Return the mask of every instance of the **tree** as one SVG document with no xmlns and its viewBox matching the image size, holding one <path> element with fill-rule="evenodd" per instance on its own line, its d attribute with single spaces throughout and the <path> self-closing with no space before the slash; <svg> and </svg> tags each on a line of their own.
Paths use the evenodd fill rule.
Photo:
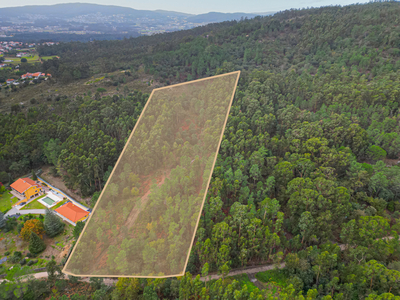
<svg viewBox="0 0 400 300">
<path fill-rule="evenodd" d="M 101 193 L 102 192 L 95 192 L 92 197 L 90 203 L 92 207 L 94 207 Z"/>
<path fill-rule="evenodd" d="M 29 251 L 32 253 L 37 254 L 45 250 L 46 246 L 44 242 L 36 233 L 32 231 L 30 236 Z"/>
<path fill-rule="evenodd" d="M 68 278 L 69 282 L 75 285 L 77 282 L 78 284 L 79 279 L 80 278 L 75 276 L 69 275 L 68 274 Z"/>
<path fill-rule="evenodd" d="M 89 281 L 91 286 L 95 289 L 97 290 L 102 288 L 104 285 L 104 279 L 101 277 L 90 277 Z"/>
<path fill-rule="evenodd" d="M 379 146 L 373 145 L 369 147 L 366 153 L 368 158 L 374 161 L 377 161 L 383 159 L 387 156 L 387 152 Z"/>
<path fill-rule="evenodd" d="M 0 211 L 0 228 L 4 228 L 6 225 L 6 221 L 4 215 L 4 213 Z"/>
<path fill-rule="evenodd" d="M 21 57 L 21 62 L 24 63 L 28 62 L 27 61 L 27 58 L 23 57 L 22 59 Z"/>
<path fill-rule="evenodd" d="M 31 232 L 33 232 L 41 238 L 44 231 L 43 223 L 40 220 L 36 219 L 30 219 L 32 220 L 28 220 L 24 223 L 24 227 L 21 230 L 20 234 L 20 238 L 24 240 L 25 241 L 29 241 L 31 236 Z"/>
<path fill-rule="evenodd" d="M 222 279 L 223 279 L 228 275 L 230 270 L 230 265 L 229 267 L 230 262 L 227 262 L 219 268 L 219 270 L 222 275 Z"/>
<path fill-rule="evenodd" d="M 315 226 L 313 218 L 310 212 L 307 211 L 302 213 L 298 225 L 301 231 L 302 235 L 302 240 L 301 242 L 303 245 L 304 239 L 308 240 L 308 239 L 312 234 Z"/>
<path fill-rule="evenodd" d="M 74 226 L 73 235 L 76 240 L 77 240 L 85 225 L 84 222 L 80 221 L 79 220 L 76 224 L 75 228 Z"/>
<path fill-rule="evenodd" d="M 54 258 L 54 256 L 52 256 L 52 258 L 46 265 L 46 270 L 48 274 L 48 281 L 53 284 L 57 279 L 61 279 L 64 275 L 61 271 L 61 269 L 57 264 L 57 263 Z"/>
<path fill-rule="evenodd" d="M 0 182 L 4 183 L 2 184 L 9 182 L 9 175 L 6 173 L 8 172 L 2 171 L 0 173 Z"/>
<path fill-rule="evenodd" d="M 152 286 L 146 286 L 144 289 L 143 295 L 143 299 L 146 300 L 157 300 L 160 298 L 157 295 L 157 294 Z"/>
<path fill-rule="evenodd" d="M 118 278 L 118 280 L 116 284 L 116 288 L 114 290 L 112 294 L 112 298 L 121 299 L 134 299 L 132 300 L 138 299 L 141 288 L 140 282 L 138 278 Z"/>
<path fill-rule="evenodd" d="M 35 172 L 34 171 L 33 169 L 32 171 L 32 180 L 37 181 L 38 178 L 37 177 Z"/>
<path fill-rule="evenodd" d="M 30 271 L 30 267 L 23 267 L 17 264 L 11 268 L 7 268 L 5 271 L 6 276 L 4 277 L 5 281 L 1 284 L 0 291 L 0 299 L 22 299 L 25 294 L 28 290 L 34 278 Z"/>
<path fill-rule="evenodd" d="M 61 143 L 59 139 L 50 139 L 49 141 L 44 143 L 43 149 L 43 153 L 44 153 L 47 159 L 47 162 L 52 164 L 56 166 L 57 164 L 58 158 L 60 154 L 61 150 Z"/>
<path fill-rule="evenodd" d="M 206 278 L 205 281 L 205 286 L 207 289 L 207 278 L 209 271 L 209 264 L 206 262 L 203 267 L 201 272 L 202 276 Z"/>
<path fill-rule="evenodd" d="M 61 221 L 59 217 L 57 217 L 53 211 L 47 208 L 46 207 L 46 212 L 44 220 L 44 228 L 46 232 L 46 233 L 49 237 L 53 237 L 57 235 L 63 231 L 65 224 Z"/>
</svg>

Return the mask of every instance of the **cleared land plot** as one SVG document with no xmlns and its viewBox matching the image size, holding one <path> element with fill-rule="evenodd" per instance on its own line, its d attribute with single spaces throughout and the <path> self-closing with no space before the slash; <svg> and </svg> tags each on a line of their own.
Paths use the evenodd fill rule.
<svg viewBox="0 0 400 300">
<path fill-rule="evenodd" d="M 116 277 L 126 276 L 139 277 L 170 277 L 183 275 L 194 237 L 203 204 L 238 79 L 239 72 L 227 74 L 154 90 L 147 103 L 84 229 L 63 271 L 68 274 L 79 276 Z"/>
</svg>

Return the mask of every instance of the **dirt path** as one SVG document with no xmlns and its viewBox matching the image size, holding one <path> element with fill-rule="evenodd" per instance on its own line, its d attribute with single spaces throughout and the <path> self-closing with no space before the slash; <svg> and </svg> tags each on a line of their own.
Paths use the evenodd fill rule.
<svg viewBox="0 0 400 300">
<path fill-rule="evenodd" d="M 247 268 L 243 269 L 236 269 L 229 272 L 228 276 L 232 276 L 242 274 L 248 274 L 253 283 L 258 287 L 262 288 L 263 286 L 260 282 L 254 281 L 256 273 L 274 269 L 276 267 L 280 268 L 284 268 L 286 264 L 282 263 L 277 266 L 275 265 L 268 265 L 252 267 Z M 104 284 L 111 286 L 115 285 L 119 278 L 104 278 Z M 48 277 L 48 272 L 39 272 L 32 274 L 34 278 L 39 279 Z M 82 277 L 79 281 L 89 282 L 90 277 Z M 212 275 L 211 274 L 211 279 L 218 279 L 222 277 L 221 275 L 216 275 Z M 202 281 L 209 280 L 210 278 L 209 276 L 206 277 L 201 277 L 200 280 Z M 0 280 L 1 283 L 4 280 Z"/>
<path fill-rule="evenodd" d="M 229 272 L 228 276 L 233 276 L 241 274 L 246 274 L 250 275 L 265 271 L 274 269 L 276 267 L 280 269 L 285 267 L 285 263 L 282 263 L 278 265 L 271 265 L 271 264 L 260 266 L 251 267 L 238 269 L 233 270 Z M 222 275 L 214 274 L 215 275 L 211 275 L 211 279 L 218 279 L 222 277 Z M 205 281 L 206 277 L 201 277 L 200 279 L 201 281 Z M 209 276 L 207 276 L 207 281 L 209 278 Z"/>
</svg>

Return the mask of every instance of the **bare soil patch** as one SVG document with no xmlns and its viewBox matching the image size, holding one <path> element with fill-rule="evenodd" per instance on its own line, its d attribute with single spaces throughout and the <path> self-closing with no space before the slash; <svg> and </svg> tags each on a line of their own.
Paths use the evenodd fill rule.
<svg viewBox="0 0 400 300">
<path fill-rule="evenodd" d="M 62 177 L 57 177 L 53 176 L 50 172 L 50 166 L 46 166 L 42 168 L 43 172 L 40 176 L 40 177 L 65 193 L 72 198 L 80 202 L 87 203 L 85 204 L 90 204 L 90 198 L 83 198 L 81 195 L 79 190 L 72 190 L 67 188 L 63 181 Z"/>
</svg>

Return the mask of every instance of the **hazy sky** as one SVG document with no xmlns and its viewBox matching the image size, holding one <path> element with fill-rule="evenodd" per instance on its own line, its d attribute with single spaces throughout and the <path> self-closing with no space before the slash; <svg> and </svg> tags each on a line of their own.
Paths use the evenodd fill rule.
<svg viewBox="0 0 400 300">
<path fill-rule="evenodd" d="M 20 0 L 16 2 L 0 0 L 0 7 L 7 7 L 31 5 L 49 5 L 63 3 L 74 3 L 78 2 L 108 5 L 115 5 L 129 7 L 136 9 L 149 10 L 154 10 L 159 9 L 176 11 L 197 14 L 213 11 L 222 12 L 259 12 L 278 11 L 293 8 L 297 8 L 316 7 L 332 5 L 345 5 L 357 3 L 364 3 L 369 1 L 339 0 L 285 0 L 281 1 L 271 0 L 168 0 L 111 0 L 87 0 L 83 1 L 65 0 Z"/>
</svg>

